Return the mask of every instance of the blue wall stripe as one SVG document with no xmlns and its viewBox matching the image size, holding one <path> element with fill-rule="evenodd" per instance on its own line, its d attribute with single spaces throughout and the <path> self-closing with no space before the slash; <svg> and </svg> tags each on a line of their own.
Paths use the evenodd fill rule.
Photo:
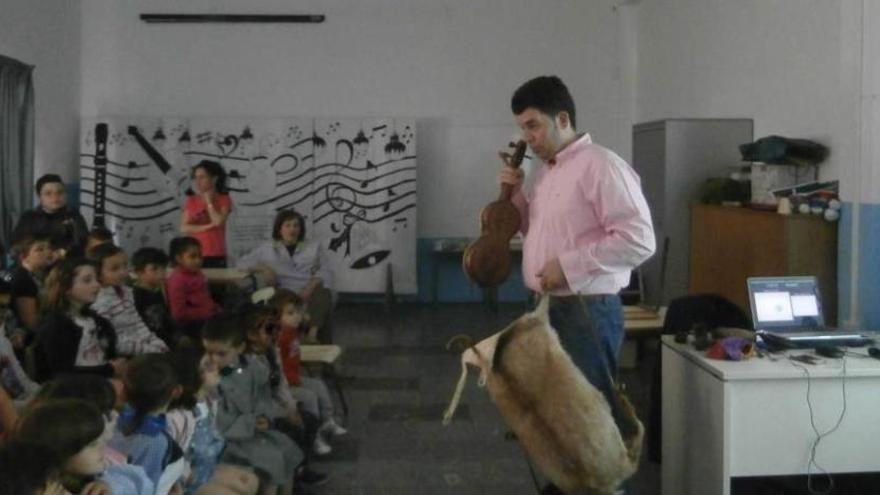
<svg viewBox="0 0 880 495">
<path fill-rule="evenodd" d="M 860 236 L 858 249 L 859 257 L 859 271 L 857 291 L 860 326 L 862 330 L 880 330 L 880 204 L 861 204 L 860 209 L 859 232 Z M 838 268 L 839 322 L 842 327 L 850 319 L 851 285 L 852 278 L 850 274 L 853 249 L 851 236 L 853 227 L 852 219 L 854 204 L 850 202 L 843 202 L 839 233 Z"/>
</svg>

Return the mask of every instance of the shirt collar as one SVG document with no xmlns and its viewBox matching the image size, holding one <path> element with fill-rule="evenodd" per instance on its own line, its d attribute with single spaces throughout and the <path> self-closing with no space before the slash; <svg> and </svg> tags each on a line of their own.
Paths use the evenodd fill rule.
<svg viewBox="0 0 880 495">
<path fill-rule="evenodd" d="M 577 137 L 577 138 L 562 149 L 552 158 L 546 163 L 549 165 L 554 165 L 559 162 L 567 160 L 571 156 L 577 153 L 586 146 L 592 143 L 591 136 L 587 133 L 583 133 Z"/>
</svg>

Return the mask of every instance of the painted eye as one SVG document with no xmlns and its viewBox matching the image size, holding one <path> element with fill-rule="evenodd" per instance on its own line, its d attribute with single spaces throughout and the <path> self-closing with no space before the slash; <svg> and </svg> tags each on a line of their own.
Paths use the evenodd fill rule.
<svg viewBox="0 0 880 495">
<path fill-rule="evenodd" d="M 378 264 L 390 255 L 391 250 L 380 250 L 368 253 L 351 263 L 350 268 L 353 269 L 364 269 L 372 267 Z"/>
</svg>

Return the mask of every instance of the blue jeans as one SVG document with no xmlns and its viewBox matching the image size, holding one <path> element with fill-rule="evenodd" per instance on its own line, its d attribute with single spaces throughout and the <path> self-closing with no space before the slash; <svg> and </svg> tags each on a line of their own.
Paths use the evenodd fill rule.
<svg viewBox="0 0 880 495">
<path fill-rule="evenodd" d="M 614 393 L 614 381 L 617 377 L 620 350 L 624 339 L 624 319 L 621 298 L 617 295 L 597 295 L 593 296 L 551 297 L 549 310 L 550 322 L 558 334 L 561 345 L 591 384 L 604 394 L 610 406 L 614 417 L 618 418 L 618 408 Z"/>
</svg>

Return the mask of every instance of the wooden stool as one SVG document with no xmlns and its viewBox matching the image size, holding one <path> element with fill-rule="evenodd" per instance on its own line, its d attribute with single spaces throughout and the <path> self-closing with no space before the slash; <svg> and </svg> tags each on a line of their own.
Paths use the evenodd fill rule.
<svg viewBox="0 0 880 495">
<path fill-rule="evenodd" d="M 336 370 L 335 363 L 342 353 L 342 348 L 337 345 L 303 345 L 300 347 L 301 353 L 301 361 L 307 365 L 312 364 L 320 365 L 323 372 L 322 374 L 330 379 L 340 399 L 346 421 L 347 421 L 349 412 L 347 403 L 343 391 L 340 378 Z"/>
</svg>

